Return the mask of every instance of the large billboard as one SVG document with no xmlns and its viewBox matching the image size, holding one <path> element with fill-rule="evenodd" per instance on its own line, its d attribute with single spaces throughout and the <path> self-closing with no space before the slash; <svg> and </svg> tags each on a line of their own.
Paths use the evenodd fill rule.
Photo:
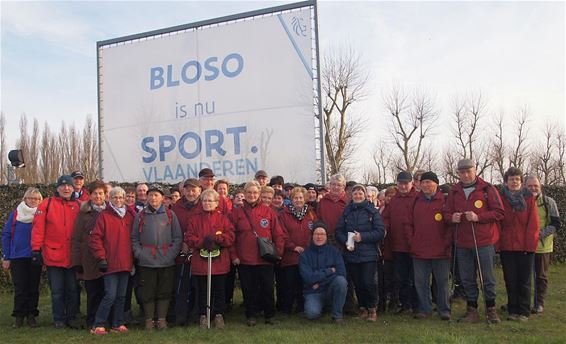
<svg viewBox="0 0 566 344">
<path fill-rule="evenodd" d="M 313 65 L 314 55 L 312 6 L 298 9 L 170 32 L 122 41 L 98 42 L 99 91 L 99 119 L 102 172 L 104 180 L 161 182 L 172 183 L 196 176 L 201 168 L 210 167 L 217 176 L 237 183 L 250 180 L 257 170 L 264 169 L 271 175 L 283 175 L 288 180 L 302 183 L 316 180 L 315 135 Z"/>
</svg>

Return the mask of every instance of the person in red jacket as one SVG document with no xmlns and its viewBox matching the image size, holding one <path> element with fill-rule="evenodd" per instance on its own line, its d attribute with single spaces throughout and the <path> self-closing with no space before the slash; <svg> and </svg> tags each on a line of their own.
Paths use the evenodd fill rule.
<svg viewBox="0 0 566 344">
<path fill-rule="evenodd" d="M 77 329 L 81 327 L 80 321 L 77 317 L 79 310 L 76 273 L 72 267 L 71 256 L 71 241 L 74 223 L 79 212 L 80 206 L 79 202 L 73 199 L 73 178 L 69 175 L 63 175 L 57 179 L 57 188 L 54 196 L 43 200 L 39 206 L 33 221 L 31 242 L 32 254 L 32 262 L 38 265 L 46 264 L 51 294 L 53 319 L 55 328 L 61 329 L 67 326 Z"/>
<path fill-rule="evenodd" d="M 495 244 L 499 238 L 498 223 L 504 216 L 504 211 L 501 200 L 497 191 L 494 187 L 476 175 L 476 163 L 470 159 L 462 159 L 458 162 L 457 171 L 460 182 L 454 185 L 449 191 L 443 216 L 445 222 L 454 227 L 454 234 L 458 267 L 467 300 L 467 310 L 465 316 L 459 321 L 475 323 L 479 322 L 478 305 L 477 301 L 479 296 L 476 269 L 477 261 L 476 250 L 479 257 L 483 280 L 488 322 L 493 323 L 500 322 L 495 306 L 496 293 L 495 288 L 496 282 L 493 270 L 495 251 Z M 474 232 L 476 240 L 474 244 Z"/>
<path fill-rule="evenodd" d="M 295 302 L 296 304 L 296 313 L 302 312 L 304 303 L 302 292 L 303 286 L 299 270 L 299 257 L 309 245 L 312 235 L 312 226 L 317 220 L 314 210 L 306 202 L 308 193 L 306 189 L 302 187 L 296 187 L 291 190 L 290 194 L 291 204 L 282 211 L 279 217 L 285 236 L 285 248 L 281 263 L 281 285 L 277 285 L 277 289 L 281 289 L 281 311 L 287 315 L 291 315 Z"/>
<path fill-rule="evenodd" d="M 397 177 L 397 192 L 383 211 L 382 217 L 386 230 L 385 246 L 391 249 L 393 257 L 393 266 L 395 273 L 395 278 L 396 284 L 399 289 L 399 300 L 401 308 L 398 311 L 399 314 L 410 314 L 417 306 L 417 299 L 416 292 L 414 288 L 414 280 L 413 263 L 410 254 L 410 249 L 405 229 L 405 225 L 409 222 L 408 216 L 414 204 L 416 193 L 413 187 L 413 181 L 411 173 L 402 170 Z"/>
<path fill-rule="evenodd" d="M 511 166 L 504 175 L 504 181 L 505 185 L 501 191 L 501 197 L 506 214 L 500 224 L 501 230 L 499 243 L 500 253 L 508 299 L 508 320 L 526 322 L 530 314 L 530 288 L 532 268 L 534 264 L 534 254 L 538 245 L 539 231 L 539 220 L 537 207 L 535 203 L 535 198 L 529 190 L 523 187 L 523 175 L 520 169 Z"/>
<path fill-rule="evenodd" d="M 134 218 L 134 214 L 125 204 L 125 191 L 120 187 L 115 187 L 109 192 L 110 200 L 108 205 L 97 218 L 96 223 L 89 240 L 89 247 L 97 262 L 97 267 L 104 275 L 104 296 L 97 310 L 93 327 L 91 333 L 98 335 L 107 333 L 105 327 L 110 312 L 112 309 L 112 332 L 122 333 L 128 331 L 125 325 L 124 314 L 124 306 L 129 276 L 133 265 L 132 246 L 130 236 Z"/>
<path fill-rule="evenodd" d="M 228 213 L 232 210 L 233 206 L 232 201 L 229 196 L 229 191 L 230 185 L 229 181 L 224 179 L 219 179 L 221 180 L 216 181 L 214 185 L 214 188 L 223 199 L 226 204 Z"/>
<path fill-rule="evenodd" d="M 199 182 L 201 190 L 202 191 L 209 189 L 214 189 L 215 179 L 215 175 L 213 171 L 209 168 L 204 168 L 199 171 L 198 177 L 199 175 Z M 230 211 L 228 207 L 228 203 L 224 197 L 219 198 L 218 211 L 225 215 L 228 215 Z"/>
<path fill-rule="evenodd" d="M 231 259 L 233 264 L 239 266 L 238 268 L 246 312 L 247 326 L 255 326 L 257 314 L 262 306 L 266 324 L 274 324 L 272 319 L 275 314 L 275 305 L 273 283 L 274 279 L 273 268 L 273 263 L 263 259 L 259 253 L 257 237 L 265 237 L 272 241 L 275 245 L 278 256 L 282 256 L 284 248 L 284 236 L 279 221 L 275 212 L 260 201 L 260 187 L 258 181 L 249 181 L 244 188 L 245 196 L 244 205 L 233 210 L 230 216 L 235 228 L 236 240 L 231 250 Z"/>
<path fill-rule="evenodd" d="M 418 308 L 415 318 L 426 318 L 432 314 L 431 290 L 429 281 L 432 273 L 435 279 L 437 292 L 436 299 L 437 309 L 442 320 L 451 320 L 448 287 L 452 238 L 452 233 L 450 228 L 443 222 L 442 213 L 445 201 L 444 194 L 438 190 L 439 180 L 435 173 L 429 171 L 420 175 L 420 183 L 421 191 L 417 196 L 412 210 L 409 214 L 409 221 L 406 227 L 408 234 L 410 249 L 410 254 L 413 260 L 415 288 L 418 296 Z"/>
<path fill-rule="evenodd" d="M 200 328 L 207 328 L 207 319 L 206 315 L 207 295 L 208 253 L 212 253 L 212 276 L 211 297 L 213 301 L 211 312 L 216 328 L 224 328 L 225 324 L 223 316 L 226 307 L 225 296 L 225 282 L 231 266 L 229 249 L 235 240 L 234 228 L 228 217 L 217 210 L 220 196 L 215 190 L 204 190 L 200 197 L 203 211 L 189 220 L 189 225 L 183 241 L 195 252 L 192 259 L 192 274 L 196 279 L 198 294 L 199 322 Z"/>
<path fill-rule="evenodd" d="M 71 177 L 73 178 L 73 183 L 74 187 L 73 198 L 78 200 L 78 201 L 82 203 L 90 200 L 88 191 L 84 186 L 85 181 L 83 173 L 80 171 L 75 171 L 71 173 Z"/>
</svg>

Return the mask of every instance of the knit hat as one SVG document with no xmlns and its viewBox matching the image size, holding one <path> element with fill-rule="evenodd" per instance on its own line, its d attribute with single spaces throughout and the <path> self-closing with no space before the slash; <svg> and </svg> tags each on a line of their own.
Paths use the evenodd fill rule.
<svg viewBox="0 0 566 344">
<path fill-rule="evenodd" d="M 157 184 L 153 184 L 149 186 L 148 190 L 148 194 L 152 192 L 158 192 L 165 196 L 169 194 L 168 190 L 164 189 L 164 188 Z"/>
<path fill-rule="evenodd" d="M 439 184 L 439 180 L 437 176 L 434 172 L 430 171 L 429 171 L 422 174 L 420 180 L 421 182 L 425 180 L 429 180 L 433 181 L 437 184 Z"/>
<path fill-rule="evenodd" d="M 313 233 L 317 228 L 322 228 L 326 231 L 324 232 L 328 232 L 328 228 L 327 224 L 321 221 L 316 221 L 318 222 L 313 223 L 311 228 L 312 228 Z"/>
</svg>

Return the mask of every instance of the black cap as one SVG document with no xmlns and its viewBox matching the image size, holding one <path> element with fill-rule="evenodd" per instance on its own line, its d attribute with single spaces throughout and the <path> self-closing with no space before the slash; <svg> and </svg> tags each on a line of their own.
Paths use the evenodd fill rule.
<svg viewBox="0 0 566 344">
<path fill-rule="evenodd" d="M 255 174 L 255 178 L 257 179 L 259 177 L 263 177 L 267 178 L 268 177 L 268 173 L 267 175 L 266 171 L 262 170 L 258 170 Z"/>
<path fill-rule="evenodd" d="M 74 171 L 71 173 L 71 177 L 74 178 L 80 178 L 84 179 L 84 176 L 82 172 L 80 171 Z"/>
<path fill-rule="evenodd" d="M 437 184 L 439 184 L 439 180 L 437 176 L 434 172 L 430 171 L 429 171 L 422 174 L 420 180 L 421 182 L 425 180 L 429 180 L 433 181 Z"/>
<path fill-rule="evenodd" d="M 215 176 L 213 172 L 210 168 L 204 168 L 203 170 L 202 168 L 198 175 L 200 177 L 198 178 L 205 177 L 213 177 Z"/>
<path fill-rule="evenodd" d="M 310 190 L 312 189 L 316 191 L 317 189 L 315 184 L 311 183 L 308 183 L 304 185 L 304 187 L 306 190 Z"/>
<path fill-rule="evenodd" d="M 198 180 L 194 178 L 190 178 L 184 181 L 186 182 L 183 183 L 183 187 L 185 187 L 185 188 L 189 186 L 194 187 L 199 187 L 200 185 Z"/>
<path fill-rule="evenodd" d="M 59 177 L 57 181 L 57 185 L 56 186 L 58 187 L 62 185 L 69 185 L 74 186 L 73 178 L 69 175 L 63 175 Z"/>
<path fill-rule="evenodd" d="M 411 173 L 406 171 L 401 171 L 397 176 L 397 182 L 412 182 L 413 180 Z"/>
</svg>

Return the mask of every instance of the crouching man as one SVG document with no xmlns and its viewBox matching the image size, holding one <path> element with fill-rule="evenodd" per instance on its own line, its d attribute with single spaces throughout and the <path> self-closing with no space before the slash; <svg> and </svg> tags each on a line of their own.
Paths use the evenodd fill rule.
<svg viewBox="0 0 566 344">
<path fill-rule="evenodd" d="M 331 304 L 333 322 L 340 324 L 344 323 L 342 311 L 344 306 L 347 290 L 347 286 L 345 265 L 341 253 L 333 246 L 327 244 L 327 225 L 321 221 L 313 224 L 313 229 L 312 242 L 300 257 L 299 266 L 300 273 L 303 281 L 304 305 L 304 312 L 307 319 L 315 319 L 320 317 L 324 307 L 327 302 Z"/>
</svg>

